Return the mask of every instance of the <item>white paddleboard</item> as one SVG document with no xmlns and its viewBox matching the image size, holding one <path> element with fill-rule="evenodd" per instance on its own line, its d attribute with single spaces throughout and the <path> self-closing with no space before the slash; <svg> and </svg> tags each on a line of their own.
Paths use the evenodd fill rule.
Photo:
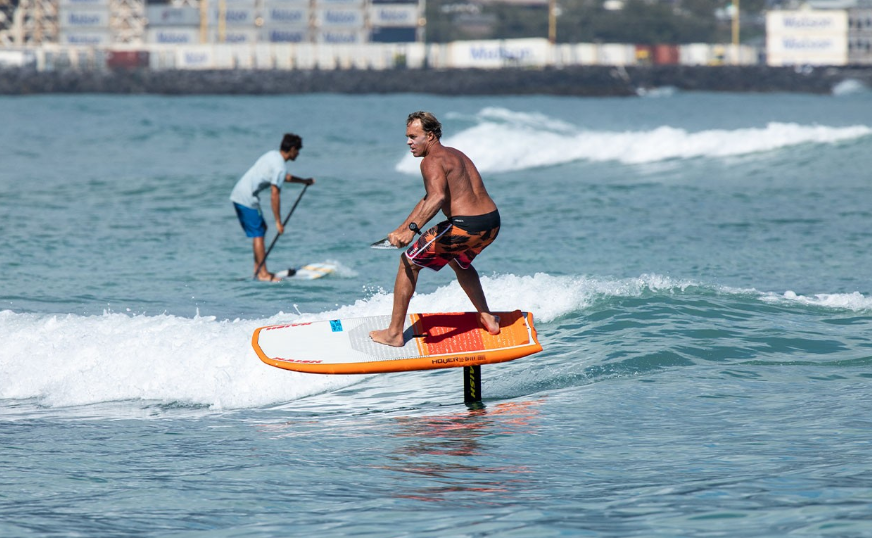
<svg viewBox="0 0 872 538">
<path fill-rule="evenodd" d="M 321 278 L 336 271 L 338 266 L 328 263 L 315 263 L 305 265 L 299 268 L 292 268 L 285 270 L 276 272 L 275 276 L 283 280 L 289 279 L 304 280 L 312 280 Z"/>
</svg>

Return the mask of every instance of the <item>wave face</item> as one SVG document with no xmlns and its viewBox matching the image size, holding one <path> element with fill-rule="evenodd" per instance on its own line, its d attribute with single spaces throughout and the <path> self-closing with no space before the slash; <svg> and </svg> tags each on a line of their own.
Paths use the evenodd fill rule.
<svg viewBox="0 0 872 538">
<path fill-rule="evenodd" d="M 54 408 L 128 401 L 158 402 L 218 409 L 258 407 L 286 402 L 360 383 L 363 376 L 320 376 L 281 371 L 261 363 L 252 350 L 250 340 L 255 327 L 279 323 L 381 315 L 390 309 L 392 294 L 379 290 L 367 298 L 318 314 L 282 313 L 260 320 L 221 320 L 208 316 L 187 318 L 170 315 L 133 315 L 107 312 L 99 316 L 28 314 L 0 311 L 0 400 L 35 400 L 41 406 Z M 591 372 L 619 371 L 609 358 L 616 334 L 624 335 L 628 328 L 648 326 L 665 348 L 675 345 L 671 338 L 691 339 L 700 318 L 727 316 L 732 309 L 748 309 L 763 318 L 773 306 L 785 312 L 800 310 L 808 315 L 856 317 L 872 313 L 872 298 L 859 293 L 804 296 L 790 291 L 780 294 L 708 286 L 652 274 L 626 279 L 607 279 L 539 273 L 528 276 L 505 275 L 482 278 L 493 310 L 523 309 L 534 312 L 545 349 L 544 360 L 556 372 L 549 376 L 548 368 L 533 377 L 546 378 L 545 387 L 591 382 L 587 376 L 566 375 L 560 371 L 575 362 L 579 343 L 585 341 L 585 354 L 600 359 L 583 367 Z M 412 298 L 411 311 L 428 312 L 469 310 L 468 299 L 455 282 Z M 669 324 L 658 329 L 664 303 L 668 303 Z M 742 337 L 735 339 L 736 353 L 744 354 Z M 654 362 L 644 368 L 657 369 L 664 365 Z M 516 386 L 525 387 L 524 381 L 518 378 Z M 606 331 L 600 341 L 595 334 Z M 429 382 L 419 379 L 423 389 Z"/>
<path fill-rule="evenodd" d="M 591 130 L 540 114 L 516 112 L 503 108 L 484 108 L 473 119 L 474 125 L 444 140 L 445 145 L 460 148 L 474 161 L 481 172 L 504 172 L 559 165 L 580 161 L 598 162 L 615 161 L 626 164 L 640 164 L 682 159 L 734 157 L 767 152 L 808 144 L 812 145 L 833 144 L 872 136 L 872 128 L 864 125 L 837 127 L 792 123 L 770 122 L 764 127 L 753 127 L 729 130 L 715 129 L 696 131 L 667 126 L 635 131 L 613 131 Z M 396 166 L 397 172 L 418 173 L 419 160 L 408 154 Z"/>
</svg>

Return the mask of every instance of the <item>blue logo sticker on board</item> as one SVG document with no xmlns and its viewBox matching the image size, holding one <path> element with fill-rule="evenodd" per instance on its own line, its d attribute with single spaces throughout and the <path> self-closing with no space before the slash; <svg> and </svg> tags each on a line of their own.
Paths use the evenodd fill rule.
<svg viewBox="0 0 872 538">
<path fill-rule="evenodd" d="M 343 330 L 341 320 L 330 320 L 330 324 L 331 326 L 332 332 L 342 332 Z"/>
</svg>

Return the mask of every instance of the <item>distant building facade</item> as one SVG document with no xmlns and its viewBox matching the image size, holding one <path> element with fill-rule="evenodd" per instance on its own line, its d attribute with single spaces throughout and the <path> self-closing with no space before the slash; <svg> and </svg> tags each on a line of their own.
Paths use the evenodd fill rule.
<svg viewBox="0 0 872 538">
<path fill-rule="evenodd" d="M 772 66 L 795 65 L 845 65 L 848 60 L 848 18 L 846 10 L 797 10 L 795 11 L 771 11 L 767 13 L 766 35 L 767 63 Z"/>
<path fill-rule="evenodd" d="M 872 1 L 867 8 L 864 0 L 821 0 L 812 4 L 819 6 L 848 6 L 848 9 L 810 9 L 769 11 L 766 20 L 766 43 L 767 63 L 774 66 L 793 65 L 872 65 Z"/>
</svg>

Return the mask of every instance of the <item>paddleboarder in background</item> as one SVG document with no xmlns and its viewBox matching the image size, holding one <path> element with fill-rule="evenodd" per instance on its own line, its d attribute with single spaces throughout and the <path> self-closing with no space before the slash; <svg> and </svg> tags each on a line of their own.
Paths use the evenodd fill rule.
<svg viewBox="0 0 872 538">
<path fill-rule="evenodd" d="M 478 313 L 479 322 L 490 334 L 500 334 L 499 317 L 491 314 L 477 272 L 471 263 L 476 256 L 496 239 L 500 226 L 500 216 L 496 205 L 487 192 L 480 175 L 472 161 L 461 151 L 441 144 L 441 124 L 432 113 L 420 111 L 410 114 L 407 119 L 406 142 L 415 157 L 423 157 L 420 166 L 426 194 L 416 205 L 402 225 L 387 236 L 391 244 L 398 247 L 406 246 L 414 239 L 415 233 L 409 226 L 413 223 L 424 225 L 441 210 L 448 219 L 426 231 L 401 257 L 395 283 L 393 309 L 389 328 L 370 332 L 370 337 L 376 342 L 393 346 L 404 346 L 403 329 L 408 307 L 415 289 L 420 270 L 425 267 L 438 271 L 447 264 L 454 270 L 460 285 L 472 302 Z"/>
<path fill-rule="evenodd" d="M 281 220 L 281 187 L 284 182 L 311 185 L 316 181 L 312 178 L 303 178 L 294 176 L 287 172 L 286 161 L 295 161 L 302 147 L 302 138 L 295 134 L 289 133 L 284 135 L 279 150 L 272 150 L 261 156 L 236 184 L 230 196 L 240 223 L 247 236 L 253 239 L 254 264 L 257 279 L 268 281 L 276 280 L 275 275 L 267 271 L 265 260 L 264 236 L 267 228 L 260 206 L 259 193 L 270 186 L 270 204 L 275 218 L 276 230 L 279 235 L 284 234 L 284 227 Z"/>
</svg>

